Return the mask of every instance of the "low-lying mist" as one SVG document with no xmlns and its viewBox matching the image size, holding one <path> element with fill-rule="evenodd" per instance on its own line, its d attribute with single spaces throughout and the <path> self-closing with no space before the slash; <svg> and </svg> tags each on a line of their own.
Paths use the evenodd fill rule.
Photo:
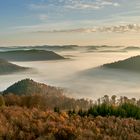
<svg viewBox="0 0 140 140">
<path fill-rule="evenodd" d="M 71 97 L 79 98 L 83 98 L 96 99 L 106 94 L 108 95 L 112 95 L 132 97 L 140 97 L 139 90 L 140 92 L 140 85 L 139 87 L 140 79 L 140 74 L 125 71 L 121 71 L 102 69 L 95 68 L 106 63 L 108 63 L 128 58 L 132 56 L 138 55 L 138 52 L 129 52 L 131 53 L 125 52 L 116 53 L 114 52 L 103 52 L 97 53 L 95 52 L 91 53 L 86 53 L 78 51 L 64 51 L 58 53 L 63 56 L 68 56 L 72 58 L 70 59 L 55 61 L 46 61 L 24 62 L 12 62 L 14 63 L 21 66 L 30 67 L 35 68 L 31 71 L 21 73 L 17 73 L 10 75 L 4 75 L 0 76 L 1 81 L 0 85 L 0 89 L 1 91 L 5 89 L 13 83 L 25 78 L 30 78 L 36 81 L 55 86 L 61 87 L 66 89 L 67 90 L 66 94 Z"/>
</svg>

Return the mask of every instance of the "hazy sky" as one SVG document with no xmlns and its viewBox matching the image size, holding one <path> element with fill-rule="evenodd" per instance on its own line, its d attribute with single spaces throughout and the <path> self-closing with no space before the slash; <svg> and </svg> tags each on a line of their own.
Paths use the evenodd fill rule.
<svg viewBox="0 0 140 140">
<path fill-rule="evenodd" d="M 32 45 L 55 44 L 67 44 L 90 45 L 94 45 L 96 44 L 101 45 L 105 44 L 112 45 L 140 45 L 140 0 L 0 0 L 0 46 L 13 45 Z"/>
</svg>

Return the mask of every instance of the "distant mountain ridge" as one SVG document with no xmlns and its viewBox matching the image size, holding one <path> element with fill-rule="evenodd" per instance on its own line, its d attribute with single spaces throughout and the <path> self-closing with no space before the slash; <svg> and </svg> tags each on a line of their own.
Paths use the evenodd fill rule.
<svg viewBox="0 0 140 140">
<path fill-rule="evenodd" d="M 15 72 L 19 72 L 24 71 L 28 69 L 30 68 L 28 68 L 19 66 L 11 63 L 5 60 L 1 59 L 0 60 L 0 75 L 14 73 Z"/>
<path fill-rule="evenodd" d="M 48 60 L 58 60 L 65 59 L 65 58 L 59 55 L 52 51 L 40 50 L 33 49 L 29 50 L 20 50 L 6 51 L 0 52 L 0 58 L 10 61 L 41 61 L 45 60 L 43 61 Z"/>
<path fill-rule="evenodd" d="M 57 51 L 62 51 L 75 50 L 80 47 L 76 45 L 61 45 L 63 46 L 58 45 L 48 46 L 50 45 L 45 45 L 43 46 L 34 46 L 30 48 L 35 49 L 44 49 L 42 50 L 46 49 L 44 50 Z"/>
<path fill-rule="evenodd" d="M 140 55 L 132 57 L 131 57 L 127 59 L 118 61 L 116 62 L 111 63 L 102 65 L 101 67 L 115 69 L 129 70 L 130 71 L 140 72 Z"/>
<path fill-rule="evenodd" d="M 37 45 L 35 46 L 22 46 L 18 47 L 20 46 L 5 47 L 0 47 L 0 51 L 6 51 L 10 50 L 8 51 L 21 50 L 32 50 L 33 49 L 40 50 L 55 51 L 64 51 L 71 50 L 75 50 L 81 46 L 75 45 L 43 45 L 41 46 Z"/>
</svg>

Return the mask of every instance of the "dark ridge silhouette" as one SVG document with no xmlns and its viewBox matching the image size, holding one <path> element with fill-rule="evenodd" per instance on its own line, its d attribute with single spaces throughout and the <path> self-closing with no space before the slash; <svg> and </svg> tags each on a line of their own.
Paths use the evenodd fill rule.
<svg viewBox="0 0 140 140">
<path fill-rule="evenodd" d="M 123 50 L 127 51 L 131 50 L 129 51 L 133 50 L 131 51 L 135 50 L 133 51 L 138 50 L 140 50 L 140 47 L 132 46 L 130 46 L 123 49 Z"/>
<path fill-rule="evenodd" d="M 97 52 L 101 53 L 118 53 L 127 52 L 124 50 L 102 50 Z"/>
<path fill-rule="evenodd" d="M 65 58 L 59 55 L 52 51 L 40 50 L 30 49 L 32 50 L 18 50 L 10 51 L 0 52 L 0 58 L 5 59 L 9 61 L 36 61 L 51 60 L 58 60 L 65 59 Z"/>
<path fill-rule="evenodd" d="M 50 86 L 40 83 L 36 82 L 31 79 L 25 79 L 20 81 L 19 81 L 7 88 L 3 93 L 6 94 L 12 93 L 16 95 L 25 95 L 40 94 L 45 94 L 55 96 L 60 96 L 64 95 L 62 93 L 62 89 Z"/>
<path fill-rule="evenodd" d="M 118 69 L 127 70 L 131 71 L 140 72 L 140 55 L 136 56 L 123 60 L 119 61 L 113 63 L 105 64 L 102 66 L 101 67 L 107 68 Z"/>
<path fill-rule="evenodd" d="M 87 46 L 87 50 L 90 50 L 88 51 L 92 50 L 96 50 L 100 47 L 98 46 Z"/>
<path fill-rule="evenodd" d="M 97 46 L 99 45 L 93 46 L 95 45 L 91 46 L 87 46 L 87 49 L 92 50 L 102 49 L 111 48 L 119 48 L 123 46 L 111 46 L 105 45 Z"/>
<path fill-rule="evenodd" d="M 55 51 L 64 51 L 75 50 L 80 46 L 74 45 L 62 45 L 64 46 L 55 45 L 53 46 L 45 45 L 43 46 L 33 46 L 32 49 L 45 49 Z"/>
<path fill-rule="evenodd" d="M 27 50 L 31 49 L 42 50 L 57 51 L 64 51 L 75 50 L 81 47 L 77 45 L 61 45 L 63 46 L 57 45 L 51 45 L 53 46 L 47 45 L 43 45 L 41 46 L 19 46 L 5 47 L 0 47 L 0 50 L 2 51 L 6 51 L 10 50 L 8 51 L 21 50 Z"/>
<path fill-rule="evenodd" d="M 0 75 L 14 73 L 15 72 L 19 72 L 24 71 L 28 69 L 30 68 L 28 68 L 19 66 L 8 62 L 8 61 L 1 59 L 0 60 Z"/>
<path fill-rule="evenodd" d="M 123 46 L 112 46 L 106 45 L 97 46 L 100 48 L 121 48 Z"/>
</svg>

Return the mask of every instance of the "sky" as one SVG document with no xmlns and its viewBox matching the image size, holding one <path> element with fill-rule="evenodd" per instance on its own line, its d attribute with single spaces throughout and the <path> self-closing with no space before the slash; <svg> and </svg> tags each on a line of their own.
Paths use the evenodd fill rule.
<svg viewBox="0 0 140 140">
<path fill-rule="evenodd" d="M 0 46 L 35 45 L 46 45 L 44 44 L 53 45 L 68 45 L 72 44 L 84 46 L 85 45 L 115 45 L 132 46 L 136 46 L 140 45 L 140 0 L 0 0 Z"/>
</svg>

